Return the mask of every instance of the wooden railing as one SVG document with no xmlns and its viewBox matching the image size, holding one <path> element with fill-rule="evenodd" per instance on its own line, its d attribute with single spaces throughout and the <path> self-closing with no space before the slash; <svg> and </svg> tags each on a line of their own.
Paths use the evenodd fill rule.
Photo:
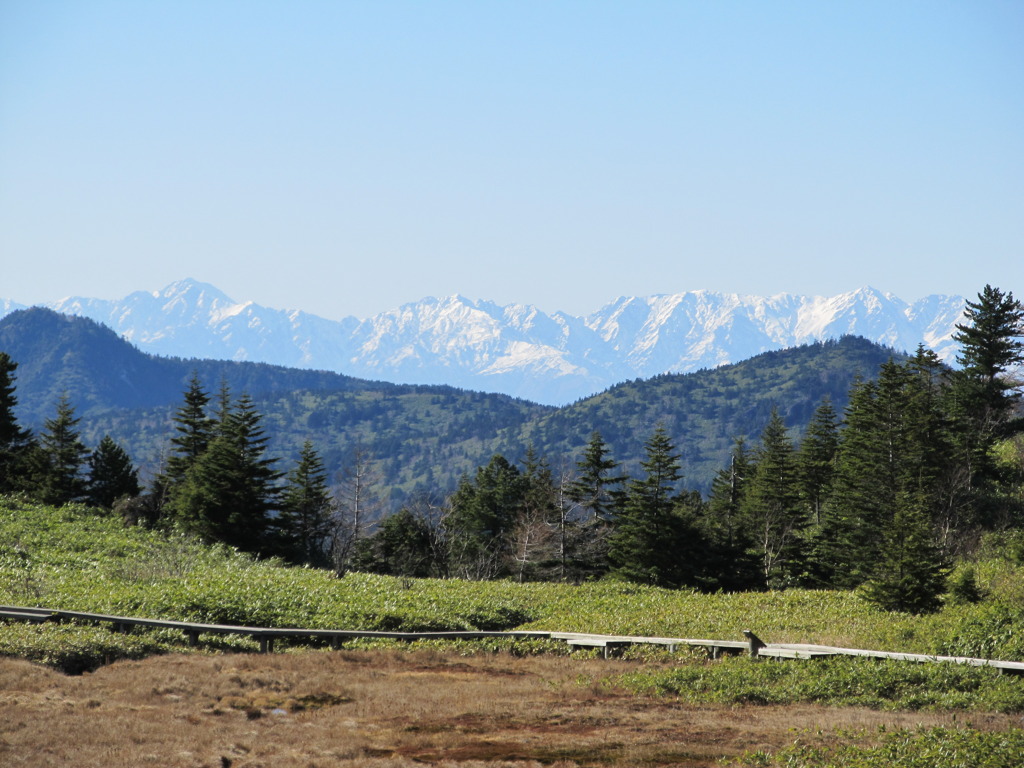
<svg viewBox="0 0 1024 768">
<path fill-rule="evenodd" d="M 749 630 L 744 631 L 745 641 L 658 637 L 623 636 L 532 630 L 508 631 L 446 631 L 424 632 L 253 627 L 131 617 L 34 607 L 0 606 L 0 619 L 11 621 L 44 622 L 79 621 L 110 624 L 115 631 L 127 631 L 132 626 L 181 630 L 188 637 L 190 646 L 198 645 L 200 634 L 239 635 L 248 636 L 259 643 L 261 653 L 273 652 L 275 638 L 312 639 L 329 642 L 335 649 L 347 640 L 371 638 L 411 641 L 431 639 L 468 640 L 492 638 L 521 638 L 563 641 L 572 648 L 599 648 L 606 659 L 630 645 L 660 645 L 673 652 L 682 647 L 702 647 L 713 659 L 725 654 L 746 653 L 755 658 L 784 659 L 814 659 L 833 656 L 854 656 L 925 663 L 935 662 L 994 667 L 1004 673 L 1024 674 L 1024 662 L 1004 661 L 988 659 L 855 649 L 809 644 L 766 643 Z"/>
</svg>

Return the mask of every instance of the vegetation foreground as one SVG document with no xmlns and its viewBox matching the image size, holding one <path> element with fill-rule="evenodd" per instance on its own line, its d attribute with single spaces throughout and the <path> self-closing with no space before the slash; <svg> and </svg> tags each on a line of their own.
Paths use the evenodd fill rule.
<svg viewBox="0 0 1024 768">
<path fill-rule="evenodd" d="M 673 656 L 637 649 L 614 663 L 572 657 L 563 644 L 534 641 L 414 643 L 410 654 L 380 641 L 353 643 L 341 653 L 309 652 L 268 657 L 220 654 L 256 650 L 250 639 L 203 636 L 203 654 L 189 649 L 181 633 L 149 630 L 119 635 L 99 626 L 0 625 L 0 654 L 42 663 L 65 672 L 91 671 L 116 660 L 130 660 L 75 681 L 17 661 L 2 662 L 4 708 L 54 710 L 38 721 L 53 729 L 26 727 L 27 715 L 5 717 L 4 761 L 28 757 L 30 733 L 81 732 L 86 720 L 107 723 L 157 705 L 134 702 L 139 697 L 165 701 L 177 713 L 156 719 L 150 728 L 209 727 L 236 741 L 175 761 L 159 750 L 161 764 L 216 765 L 221 756 L 237 765 L 404 764 L 412 761 L 584 765 L 710 765 L 723 758 L 741 758 L 746 765 L 1019 765 L 1024 747 L 1019 715 L 1024 711 L 1024 680 L 982 668 L 846 659 L 810 662 L 709 661 L 698 654 Z M 0 500 L 0 603 L 229 624 L 394 630 L 541 629 L 619 634 L 740 639 L 746 627 L 772 642 L 809 642 L 867 648 L 1024 660 L 1024 546 L 1014 537 L 991 538 L 983 557 L 972 564 L 976 603 L 948 595 L 940 612 L 919 616 L 882 611 L 854 592 L 798 590 L 710 595 L 610 581 L 576 585 L 399 578 L 294 567 L 138 527 L 81 506 L 50 507 L 8 497 Z M 274 736 L 257 748 L 255 733 L 286 731 L 300 721 L 309 729 L 374 729 L 384 715 L 336 685 L 305 690 L 299 673 L 259 672 L 313 657 L 312 665 L 339 665 L 337 680 L 377 666 L 380 685 L 398 697 L 405 676 L 444 674 L 443 689 L 463 689 L 434 732 L 463 735 L 432 753 L 417 734 L 442 715 L 426 704 L 386 719 L 418 747 L 405 752 L 377 737 L 346 738 L 350 747 L 284 754 L 297 743 Z M 170 680 L 126 694 L 89 687 L 106 675 L 143 673 L 160 667 Z M 541 694 L 513 694 L 509 682 L 528 680 L 548 689 L 547 726 L 516 719 L 523 703 Z M 598 733 L 603 716 L 611 728 L 601 749 L 539 749 L 583 732 Z M 461 665 L 488 667 L 504 693 L 484 708 L 473 672 L 450 674 Z M 196 680 L 210 664 L 233 670 L 223 690 L 198 692 Z M 164 738 L 152 733 L 120 755 L 129 762 L 142 765 L 146 743 L 159 744 Z M 561 715 L 563 702 L 584 700 L 606 712 Z M 670 733 L 704 734 L 681 747 Z M 41 699 L 27 690 L 78 690 Z M 531 659 L 550 668 L 516 671 Z M 49 764 L 89 763 L 56 756 Z"/>
</svg>

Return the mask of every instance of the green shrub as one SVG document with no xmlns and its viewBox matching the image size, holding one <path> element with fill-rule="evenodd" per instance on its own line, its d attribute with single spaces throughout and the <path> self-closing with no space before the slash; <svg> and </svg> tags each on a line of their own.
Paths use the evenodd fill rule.
<svg viewBox="0 0 1024 768">
<path fill-rule="evenodd" d="M 899 730 L 881 734 L 880 743 L 863 743 L 878 741 L 878 735 L 861 732 L 857 734 L 843 733 L 842 739 L 824 744 L 806 743 L 802 740 L 773 754 L 761 751 L 749 754 L 734 764 L 756 768 L 911 768 L 1020 768 L 1024 754 L 1024 731 L 1017 729 L 989 732 L 970 729 L 935 728 L 916 730 Z"/>
</svg>

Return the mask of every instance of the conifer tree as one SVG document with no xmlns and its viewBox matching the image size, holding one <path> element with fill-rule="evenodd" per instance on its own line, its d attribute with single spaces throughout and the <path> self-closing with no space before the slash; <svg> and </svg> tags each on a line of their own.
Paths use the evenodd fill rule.
<svg viewBox="0 0 1024 768">
<path fill-rule="evenodd" d="M 773 407 L 768 423 L 761 435 L 760 444 L 756 450 L 752 475 L 746 486 L 743 504 L 743 515 L 749 527 L 754 544 L 753 551 L 760 563 L 764 587 L 774 588 L 793 583 L 802 571 L 802 537 L 807 521 L 800 504 L 795 450 L 784 423 L 777 410 Z"/>
<path fill-rule="evenodd" d="M 871 576 L 864 586 L 864 597 L 882 609 L 920 614 L 932 612 L 941 607 L 941 594 L 946 590 L 947 562 L 931 535 L 931 522 L 926 511 L 909 505 L 897 508 L 892 519 L 882 531 L 876 560 L 873 564 Z"/>
<path fill-rule="evenodd" d="M 675 587 L 696 583 L 703 570 L 703 557 L 708 545 L 699 532 L 687 503 L 678 496 L 677 487 L 682 475 L 678 455 L 664 428 L 659 426 L 645 444 L 645 459 L 640 463 L 646 476 L 630 480 L 621 512 L 609 541 L 609 558 L 612 576 L 630 581 L 666 587 Z"/>
<path fill-rule="evenodd" d="M 743 549 L 751 545 L 750 532 L 743 524 L 742 515 L 743 502 L 746 486 L 753 470 L 752 455 L 743 437 L 735 439 L 728 465 L 717 472 L 712 481 L 712 487 L 708 502 L 709 513 L 726 546 L 730 549 Z"/>
<path fill-rule="evenodd" d="M 449 562 L 453 575 L 470 579 L 484 579 L 509 573 L 510 567 L 510 535 L 524 503 L 526 484 L 521 472 L 500 454 L 495 454 L 486 466 L 478 468 L 473 480 L 463 477 L 449 502 L 443 525 L 448 544 Z"/>
<path fill-rule="evenodd" d="M 0 493 L 7 493 L 19 490 L 25 490 L 29 482 L 28 475 L 28 455 L 33 442 L 31 432 L 20 427 L 14 412 L 17 402 L 15 394 L 15 372 L 18 366 L 5 352 L 0 352 Z"/>
<path fill-rule="evenodd" d="M 87 489 L 87 500 L 89 504 L 110 510 L 118 500 L 124 498 L 132 498 L 139 495 L 141 489 L 138 479 L 138 472 L 127 453 L 109 435 L 105 435 L 98 446 L 89 457 L 89 475 Z"/>
<path fill-rule="evenodd" d="M 820 525 L 822 509 L 831 492 L 839 441 L 839 420 L 830 398 L 826 397 L 817 408 L 810 422 L 797 454 L 797 461 L 800 496 L 807 509 L 810 522 L 814 525 Z"/>
<path fill-rule="evenodd" d="M 754 469 L 753 457 L 743 438 L 735 438 L 728 465 L 717 472 L 712 481 L 712 488 L 707 503 L 707 516 L 704 524 L 711 546 L 709 568 L 718 587 L 730 590 L 741 590 L 759 587 L 763 582 L 759 560 L 751 555 L 755 548 L 751 527 L 743 518 L 745 491 Z"/>
<path fill-rule="evenodd" d="M 406 507 L 396 513 L 386 516 L 375 533 L 357 542 L 351 563 L 354 570 L 413 578 L 422 578 L 432 575 L 433 558 L 432 535 L 429 523 Z"/>
<path fill-rule="evenodd" d="M 289 474 L 281 496 L 280 513 L 275 523 L 281 554 L 294 562 L 322 566 L 328 563 L 334 507 L 327 483 L 327 474 L 321 458 L 308 439 L 304 444 L 297 464 Z"/>
<path fill-rule="evenodd" d="M 590 515 L 590 519 L 608 521 L 614 518 L 616 508 L 621 499 L 620 487 L 625 481 L 625 476 L 615 473 L 620 465 L 610 457 L 610 450 L 598 431 L 594 431 L 591 436 L 582 458 L 577 464 L 578 476 L 568 489 L 568 496 Z"/>
<path fill-rule="evenodd" d="M 89 451 L 80 439 L 78 429 L 80 418 L 75 417 L 75 412 L 65 391 L 58 400 L 55 417 L 46 420 L 41 438 L 41 447 L 39 458 L 41 464 L 38 468 L 39 496 L 44 503 L 58 505 L 82 500 L 86 493 L 86 480 L 82 472 Z"/>
<path fill-rule="evenodd" d="M 214 433 L 216 421 L 207 414 L 210 400 L 199 379 L 197 373 L 193 372 L 183 398 L 183 402 L 177 411 L 174 420 L 176 434 L 171 439 L 173 453 L 167 460 L 165 470 L 156 480 L 154 492 L 158 498 L 164 499 L 173 487 L 181 483 L 185 478 L 188 472 L 208 447 Z"/>
<path fill-rule="evenodd" d="M 1024 419 L 1015 413 L 1021 398 L 1020 381 L 1010 374 L 1024 361 L 1024 306 L 1010 294 L 986 284 L 977 301 L 967 303 L 964 323 L 958 324 L 954 338 L 961 346 L 958 362 L 962 368 L 953 375 L 947 406 L 954 423 L 953 436 L 981 526 L 992 527 L 996 525 L 997 487 L 1001 479 L 993 448 L 999 441 L 1024 430 Z"/>
<path fill-rule="evenodd" d="M 929 530 L 920 533 L 931 537 L 936 520 L 948 503 L 943 478 L 948 472 L 949 449 L 936 385 L 937 363 L 931 355 L 921 350 L 916 358 L 903 365 L 891 360 L 882 366 L 877 381 L 860 384 L 852 393 L 841 441 L 833 496 L 822 531 L 822 559 L 833 567 L 830 583 L 842 587 L 855 586 L 870 577 L 879 557 L 880 545 L 898 519 L 903 527 L 910 520 L 926 519 Z"/>
<path fill-rule="evenodd" d="M 208 541 L 221 542 L 248 552 L 269 552 L 274 548 L 270 537 L 270 512 L 276 508 L 279 490 L 276 484 L 281 475 L 273 466 L 278 459 L 266 455 L 267 438 L 261 424 L 261 417 L 249 396 L 244 393 L 234 406 L 225 411 L 222 392 L 221 418 L 216 435 L 188 472 L 184 481 L 172 492 L 169 507 L 178 526 Z"/>
</svg>

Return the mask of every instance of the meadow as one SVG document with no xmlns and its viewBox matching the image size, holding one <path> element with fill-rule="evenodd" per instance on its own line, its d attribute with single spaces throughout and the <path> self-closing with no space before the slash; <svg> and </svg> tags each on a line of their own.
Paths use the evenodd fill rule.
<svg viewBox="0 0 1024 768">
<path fill-rule="evenodd" d="M 1019 713 L 1024 713 L 1024 680 L 982 668 L 844 659 L 803 662 L 757 662 L 744 658 L 710 661 L 700 652 L 673 654 L 636 647 L 610 663 L 547 641 L 418 642 L 399 646 L 383 641 L 355 641 L 339 652 L 300 644 L 260 657 L 252 640 L 203 635 L 200 649 L 190 649 L 181 633 L 167 630 L 121 634 L 95 626 L 0 624 L 4 705 L 26 700 L 14 680 L 42 677 L 60 693 L 51 700 L 31 698 L 42 722 L 64 728 L 64 715 L 95 720 L 128 706 L 129 694 L 84 690 L 100 680 L 169 666 L 181 680 L 203 675 L 214 663 L 225 669 L 248 665 L 267 683 L 203 693 L 198 678 L 163 702 L 180 716 L 220 727 L 236 720 L 239 728 L 270 728 L 278 709 L 314 723 L 334 716 L 382 729 L 386 714 L 351 706 L 352 695 L 327 683 L 304 687 L 296 682 L 308 676 L 292 671 L 289 684 L 277 682 L 283 665 L 339 666 L 339 680 L 377 666 L 384 699 L 411 668 L 462 685 L 452 665 L 485 666 L 496 680 L 496 708 L 515 709 L 507 683 L 521 682 L 534 719 L 542 717 L 545 688 L 602 710 L 619 748 L 569 751 L 571 719 L 537 737 L 533 726 L 518 729 L 546 744 L 566 739 L 565 754 L 523 747 L 468 751 L 459 763 L 478 759 L 491 766 L 518 754 L 518 764 L 611 765 L 710 765 L 726 757 L 752 765 L 893 765 L 883 755 L 943 753 L 949 756 L 920 765 L 1019 765 L 1024 752 Z M 879 611 L 853 592 L 793 591 L 705 595 L 605 581 L 580 585 L 407 579 L 296 568 L 136 527 L 78 506 L 54 508 L 6 497 L 0 501 L 0 603 L 211 623 L 379 630 L 529 629 L 741 640 L 743 629 L 752 629 L 764 640 L 1024 660 L 1024 572 L 1013 540 L 996 545 L 973 567 L 982 598 L 976 602 L 950 600 L 939 613 L 922 617 Z M 671 718 L 693 719 L 702 711 L 712 721 L 762 722 L 708 738 L 722 748 L 657 748 L 672 731 Z M 346 758 L 324 747 L 323 765 L 378 763 L 431 754 L 413 730 L 400 738 L 420 744 L 405 753 L 365 738 Z M 475 729 L 438 725 L 437 733 L 459 733 L 479 743 L 494 728 L 510 746 L 516 728 L 489 710 Z M 482 695 L 450 693 L 457 699 L 435 713 L 446 722 L 473 713 Z M 2 736 L 24 753 L 35 725 Z M 82 690 L 81 709 L 57 704 L 68 685 Z M 654 718 L 651 732 L 627 722 L 630 711 Z M 436 753 L 435 763 L 461 753 L 451 743 Z M 250 753 L 227 757 L 237 765 L 261 764 Z M 963 755 L 991 755 L 987 762 L 955 762 Z M 401 715 L 415 730 L 416 713 Z"/>
</svg>

